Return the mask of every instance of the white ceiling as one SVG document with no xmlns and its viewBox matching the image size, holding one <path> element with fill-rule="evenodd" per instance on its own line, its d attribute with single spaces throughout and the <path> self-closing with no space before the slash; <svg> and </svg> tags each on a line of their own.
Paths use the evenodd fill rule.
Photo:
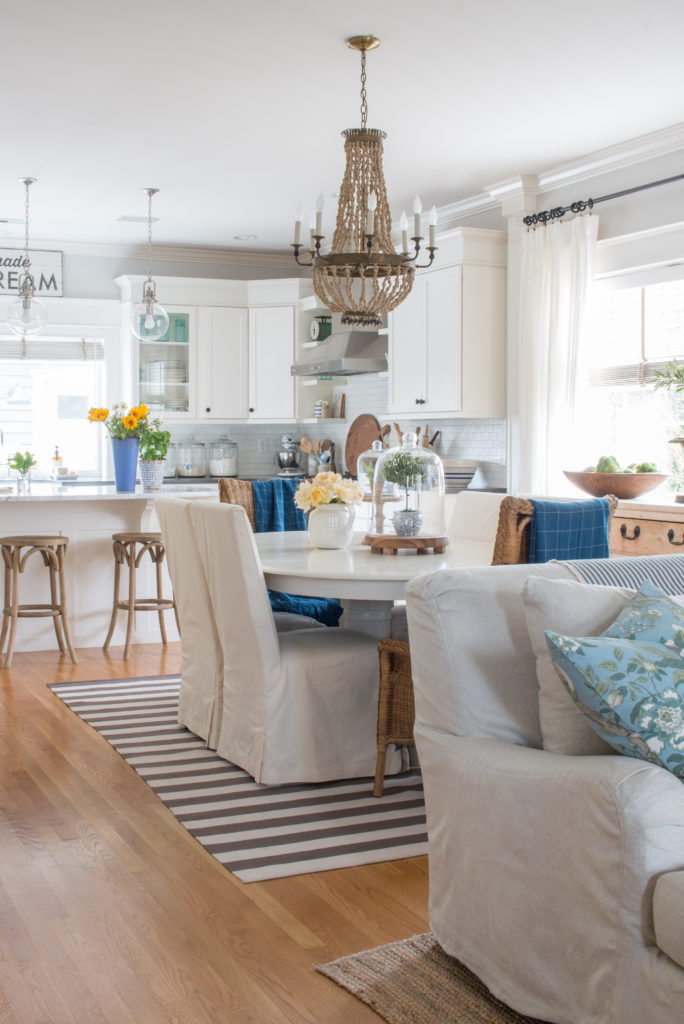
<svg viewBox="0 0 684 1024">
<path fill-rule="evenodd" d="M 545 0 L 430 0 L 422 5 L 413 0 L 246 0 L 123 0 L 107 5 L 91 0 L 34 0 L 29 4 L 13 4 L 3 13 L 3 142 L 0 166 L 0 218 L 17 218 L 20 224 L 0 226 L 0 239 L 23 239 L 23 175 L 38 178 L 31 192 L 31 236 L 40 240 L 134 244 L 146 241 L 146 224 L 119 223 L 120 215 L 146 216 L 145 186 L 160 187 L 154 207 L 154 243 L 250 249 L 286 250 L 299 202 L 309 211 L 319 190 L 331 197 L 340 185 L 344 163 L 342 129 L 359 126 L 359 55 L 343 45 L 348 35 L 372 33 L 381 37 L 381 47 L 368 55 L 369 126 L 386 130 L 385 172 L 394 219 L 421 192 L 426 210 L 478 194 L 488 185 L 519 173 L 535 174 L 584 154 L 682 121 L 684 2 L 676 0 L 576 0 L 567 6 Z M 332 228 L 335 200 L 329 198 L 327 230 Z M 259 236 L 255 241 L 234 240 L 245 233 Z"/>
</svg>

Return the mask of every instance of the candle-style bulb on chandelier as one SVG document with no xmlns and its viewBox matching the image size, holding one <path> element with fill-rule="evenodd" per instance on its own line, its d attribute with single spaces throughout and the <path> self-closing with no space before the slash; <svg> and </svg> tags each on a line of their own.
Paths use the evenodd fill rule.
<svg viewBox="0 0 684 1024">
<path fill-rule="evenodd" d="M 31 264 L 29 250 L 29 188 L 37 179 L 30 177 L 21 179 L 25 187 L 25 252 L 23 262 L 23 268 L 18 283 L 18 296 L 8 304 L 6 315 L 7 324 L 14 333 L 20 336 L 34 336 L 40 334 L 46 326 L 47 320 L 47 311 L 43 303 L 35 297 L 35 280 L 30 270 Z"/>
<path fill-rule="evenodd" d="M 435 239 L 436 209 L 431 210 L 427 263 L 417 264 L 423 238 L 421 234 L 421 206 L 419 196 L 414 204 L 414 233 L 411 239 L 413 247 L 409 250 L 408 221 L 403 213 L 401 218 L 402 252 L 396 253 L 391 236 L 392 222 L 382 167 L 382 140 L 387 137 L 384 131 L 367 128 L 366 53 L 378 47 L 381 41 L 375 36 L 355 36 L 346 40 L 348 46 L 361 53 L 361 128 L 343 130 L 345 139 L 346 167 L 339 195 L 336 225 L 330 252 L 321 254 L 323 209 L 323 195 L 319 195 L 316 205 L 316 215 L 310 231 L 308 258 L 300 259 L 302 215 L 298 210 L 293 244 L 295 259 L 299 265 L 312 267 L 314 290 L 325 306 L 333 312 L 342 314 L 341 323 L 350 325 L 381 326 L 384 315 L 398 306 L 411 291 L 416 268 L 431 266 L 436 250 Z"/>
<path fill-rule="evenodd" d="M 156 285 L 152 277 L 152 198 L 160 190 L 156 188 L 145 188 L 148 199 L 148 276 L 143 285 L 143 294 L 141 302 L 135 304 L 132 309 L 130 326 L 133 334 L 142 341 L 157 341 L 166 334 L 169 324 L 169 317 L 165 310 L 156 300 Z"/>
</svg>

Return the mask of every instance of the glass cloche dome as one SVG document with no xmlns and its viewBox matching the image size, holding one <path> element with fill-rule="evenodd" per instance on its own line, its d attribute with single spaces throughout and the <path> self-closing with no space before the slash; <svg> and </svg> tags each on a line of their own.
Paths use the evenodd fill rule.
<svg viewBox="0 0 684 1024">
<path fill-rule="evenodd" d="M 377 440 L 372 443 L 371 448 L 363 452 L 357 459 L 357 479 L 362 489 L 364 503 L 368 503 L 370 507 L 370 522 L 368 530 L 368 536 L 375 534 L 375 523 L 376 519 L 375 510 L 376 504 L 373 500 L 375 469 L 378 460 L 384 449 L 382 440 Z M 391 484 L 387 484 L 382 490 L 383 500 L 391 500 L 396 494 L 396 488 Z"/>
<path fill-rule="evenodd" d="M 442 461 L 432 449 L 418 446 L 415 433 L 404 433 L 402 445 L 380 452 L 375 465 L 372 487 L 374 515 L 373 536 L 395 535 L 400 538 L 443 538 L 446 544 L 445 487 Z"/>
</svg>

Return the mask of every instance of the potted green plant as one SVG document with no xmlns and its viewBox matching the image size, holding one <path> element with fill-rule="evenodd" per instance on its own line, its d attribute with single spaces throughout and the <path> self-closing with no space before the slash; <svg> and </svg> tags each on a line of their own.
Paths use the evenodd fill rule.
<svg viewBox="0 0 684 1024">
<path fill-rule="evenodd" d="M 37 463 L 32 453 L 28 451 L 24 453 L 17 452 L 9 459 L 9 467 L 17 472 L 17 493 L 20 494 L 30 493 L 30 471 Z"/>
<path fill-rule="evenodd" d="M 684 364 L 674 359 L 666 363 L 663 371 L 655 370 L 653 374 L 653 385 L 655 389 L 665 389 L 673 392 L 679 397 L 684 390 Z M 673 455 L 670 477 L 670 488 L 675 491 L 681 489 L 684 484 L 684 461 L 680 453 L 678 452 Z M 670 440 L 670 444 L 678 444 L 684 451 L 684 422 L 680 422 L 680 434 Z M 678 494 L 676 500 L 682 502 L 682 495 Z"/>
<path fill-rule="evenodd" d="M 422 524 L 422 514 L 419 509 L 419 492 L 420 484 L 426 473 L 426 467 L 421 458 L 404 449 L 399 449 L 394 454 L 390 455 L 384 463 L 382 474 L 384 481 L 395 484 L 404 491 L 404 508 L 397 511 L 393 514 L 393 522 L 396 533 L 400 536 L 416 536 L 420 531 Z M 415 503 L 415 508 L 411 508 L 409 504 L 412 497 Z"/>
<path fill-rule="evenodd" d="M 170 431 L 161 429 L 161 423 L 159 419 L 145 420 L 140 436 L 139 461 L 141 482 L 144 491 L 161 491 L 163 482 L 164 465 L 168 452 L 171 436 Z"/>
</svg>

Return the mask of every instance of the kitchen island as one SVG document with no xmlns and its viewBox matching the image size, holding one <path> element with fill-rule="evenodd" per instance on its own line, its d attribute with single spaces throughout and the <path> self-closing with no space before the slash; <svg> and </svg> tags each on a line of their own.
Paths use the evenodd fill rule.
<svg viewBox="0 0 684 1024">
<path fill-rule="evenodd" d="M 26 496 L 0 490 L 0 535 L 27 534 L 57 534 L 70 538 L 66 558 L 68 611 L 72 640 L 75 647 L 100 647 L 105 639 L 112 611 L 114 564 L 111 538 L 113 533 L 128 531 L 155 531 L 160 529 L 154 509 L 155 493 L 144 493 L 139 485 L 132 493 L 117 492 L 113 484 L 55 484 L 33 483 L 31 493 Z M 48 618 L 22 618 L 18 625 L 15 650 L 53 650 L 59 655 L 52 623 Z M 20 602 L 43 603 L 49 600 L 48 576 L 38 555 L 28 561 L 21 582 Z M 132 639 L 134 643 L 160 642 L 159 624 L 156 613 L 138 612 Z M 200 500 L 219 500 L 216 483 L 168 486 L 163 494 Z M 155 592 L 155 573 L 150 559 L 145 556 L 137 573 L 138 596 L 152 596 Z M 125 613 L 120 613 L 112 645 L 123 645 L 125 637 Z M 168 640 L 178 640 L 174 617 L 172 612 L 165 614 Z M 171 584 L 164 566 L 164 596 L 171 596 Z M 126 584 L 125 572 L 121 583 Z"/>
</svg>

